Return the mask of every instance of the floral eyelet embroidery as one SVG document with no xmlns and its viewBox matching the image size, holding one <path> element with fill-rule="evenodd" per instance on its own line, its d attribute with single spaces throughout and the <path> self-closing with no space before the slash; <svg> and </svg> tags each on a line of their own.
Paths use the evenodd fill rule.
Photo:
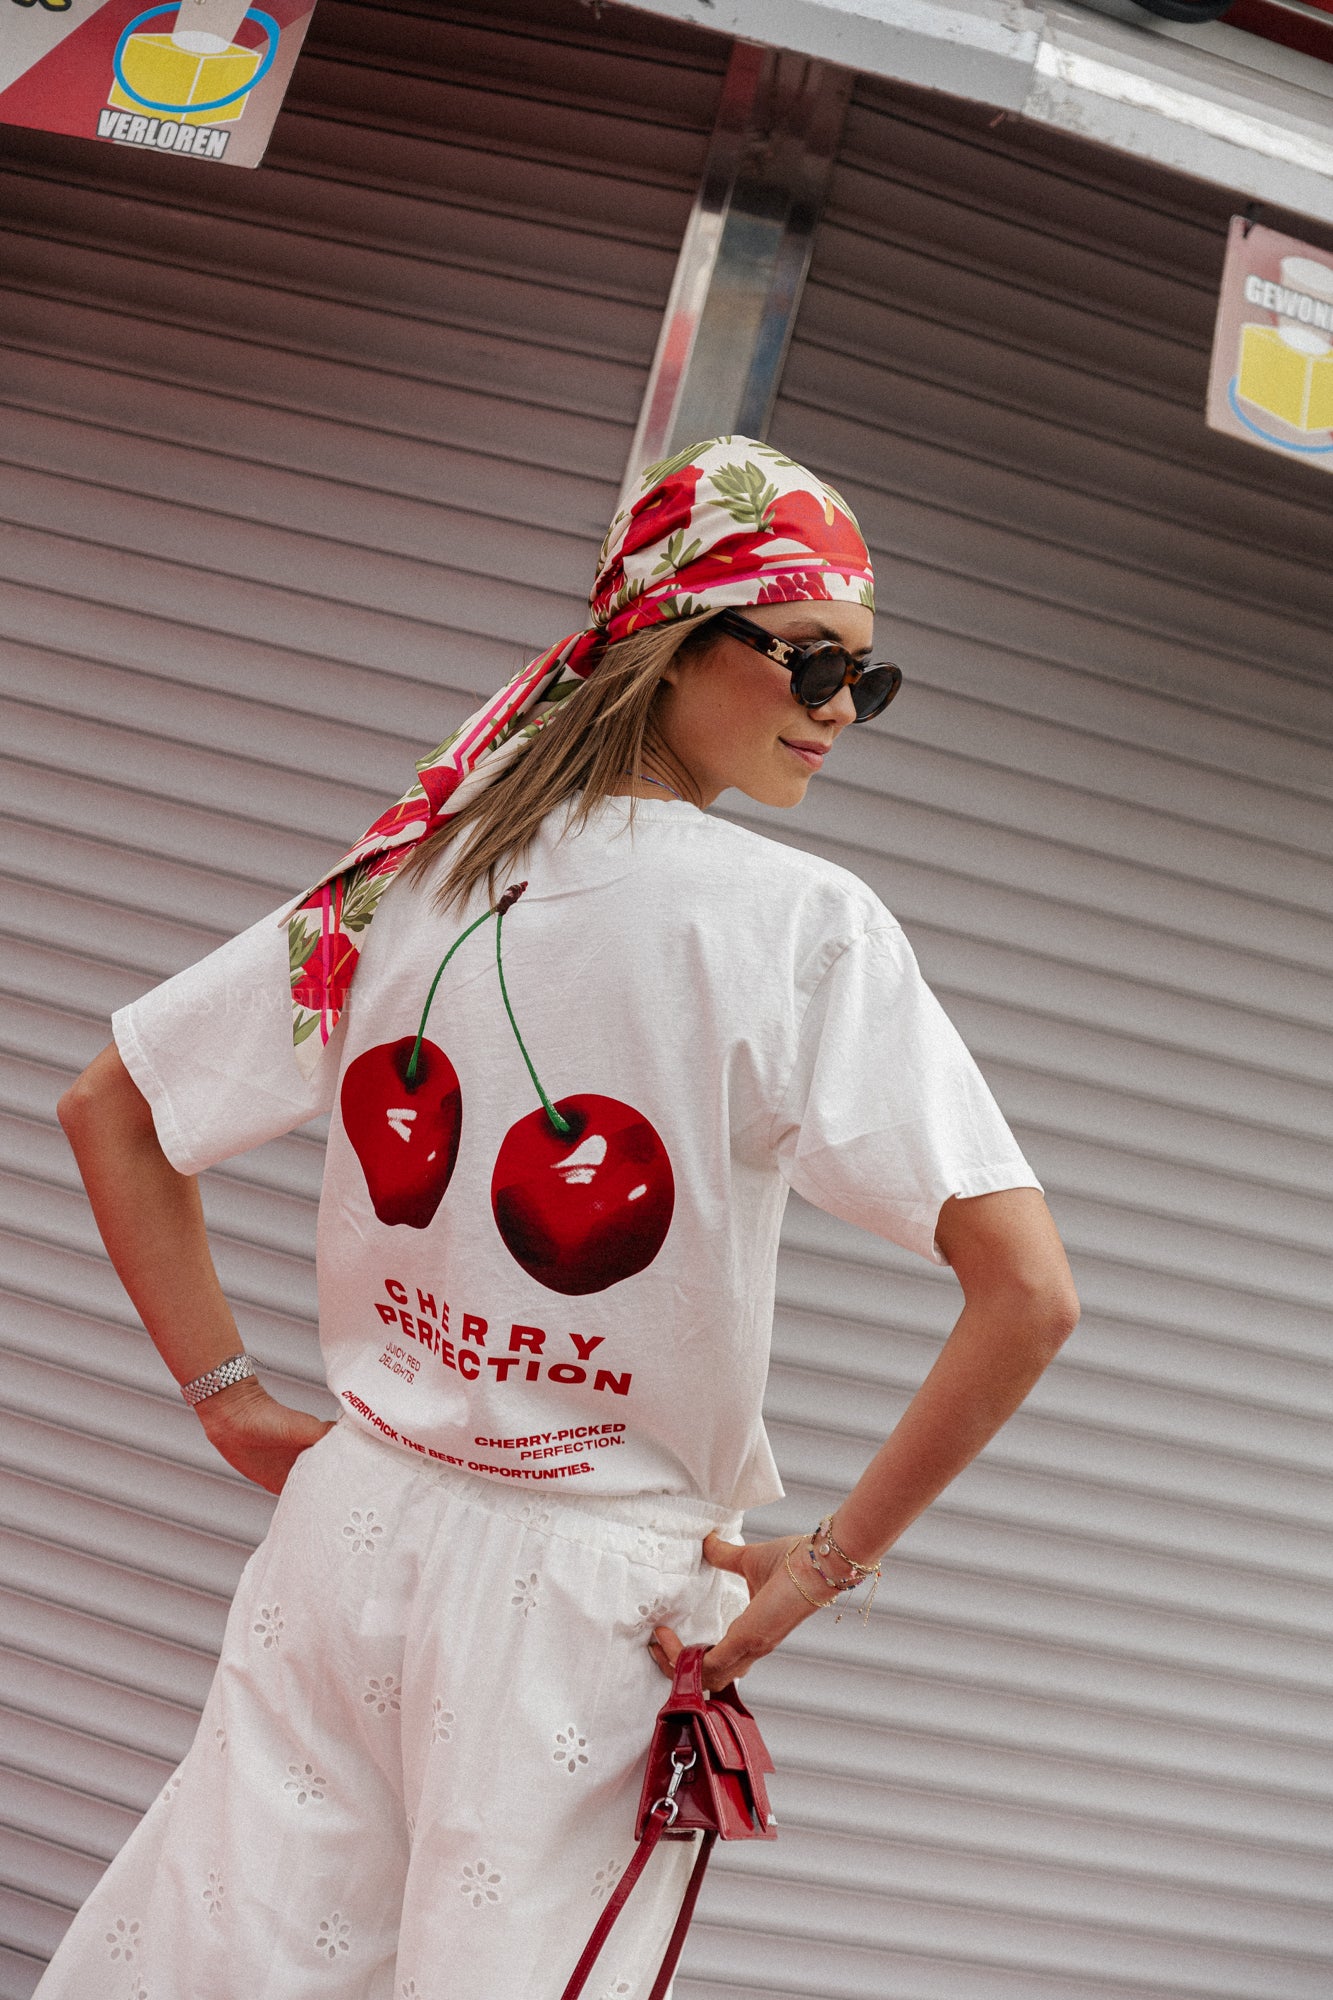
<svg viewBox="0 0 1333 2000">
<path fill-rule="evenodd" d="M 364 1704 L 370 1707 L 378 1714 L 401 1710 L 402 1690 L 401 1684 L 391 1673 L 378 1677 L 368 1678 L 362 1699 Z"/>
<path fill-rule="evenodd" d="M 526 1618 L 529 1613 L 537 1607 L 540 1597 L 540 1580 L 538 1572 L 533 1571 L 526 1576 L 514 1577 L 513 1582 L 513 1593 L 510 1600 L 512 1606 Z"/>
<path fill-rule="evenodd" d="M 290 1763 L 287 1768 L 288 1775 L 283 1788 L 286 1793 L 292 1795 L 297 1806 L 302 1808 L 312 1801 L 322 1801 L 326 1795 L 327 1780 L 316 1772 L 311 1764 Z"/>
<path fill-rule="evenodd" d="M 616 1859 L 594 1873 L 590 1894 L 595 1901 L 602 1901 L 615 1887 L 623 1871 L 623 1863 Z"/>
<path fill-rule="evenodd" d="M 205 1885 L 201 1892 L 201 1898 L 205 1903 L 210 1919 L 216 1919 L 221 1913 L 225 1900 L 225 1888 L 217 1871 L 210 1871 Z"/>
<path fill-rule="evenodd" d="M 640 1527 L 636 1533 L 636 1547 L 635 1554 L 638 1561 L 655 1566 L 659 1566 L 666 1554 L 668 1545 L 666 1540 L 646 1527 Z"/>
<path fill-rule="evenodd" d="M 114 1961 L 129 1963 L 134 1962 L 141 1938 L 141 1923 L 137 1920 L 131 1920 L 119 1915 L 105 1935 L 109 1957 Z"/>
<path fill-rule="evenodd" d="M 433 1744 L 451 1741 L 456 1717 L 453 1711 L 447 1708 L 440 1696 L 435 1696 L 432 1701 L 431 1740 Z"/>
<path fill-rule="evenodd" d="M 227 1734 L 225 1728 L 217 1727 L 214 1732 L 215 1740 L 219 1754 L 225 1754 L 227 1749 Z"/>
<path fill-rule="evenodd" d="M 624 2000 L 633 1993 L 633 1988 L 629 1981 L 623 1978 L 618 1978 L 602 1992 L 599 2000 Z"/>
<path fill-rule="evenodd" d="M 498 1870 L 493 1869 L 485 1859 L 481 1858 L 474 1863 L 463 1864 L 458 1884 L 459 1890 L 474 1909 L 500 1903 L 502 1899 L 501 1888 L 504 1878 Z"/>
<path fill-rule="evenodd" d="M 566 1728 L 555 1731 L 552 1755 L 553 1761 L 564 1766 L 569 1773 L 573 1774 L 589 1763 L 587 1740 L 571 1722 Z"/>
<path fill-rule="evenodd" d="M 332 1962 L 342 1954 L 350 1953 L 350 1925 L 340 1912 L 335 1910 L 330 1916 L 320 1922 L 317 1933 L 313 1941 L 315 1950 Z"/>
<path fill-rule="evenodd" d="M 259 1638 L 265 1650 L 276 1648 L 279 1644 L 284 1622 L 281 1613 L 281 1606 L 275 1603 L 271 1606 L 261 1605 L 252 1629 Z"/>
<path fill-rule="evenodd" d="M 400 1987 L 400 2000 L 426 2000 L 414 1978 L 406 1981 Z"/>
<path fill-rule="evenodd" d="M 174 1797 L 180 1788 L 182 1780 L 181 1773 L 177 1770 L 167 1781 L 160 1796 L 163 1803 L 169 1803 Z"/>
<path fill-rule="evenodd" d="M 379 1540 L 385 1532 L 372 1509 L 361 1510 L 353 1509 L 346 1524 L 342 1527 L 342 1534 L 348 1543 L 350 1553 L 373 1553 Z"/>
<path fill-rule="evenodd" d="M 535 1501 L 529 1500 L 519 1509 L 518 1518 L 524 1526 L 541 1530 L 549 1526 L 550 1519 L 549 1510 L 543 1508 Z"/>
</svg>

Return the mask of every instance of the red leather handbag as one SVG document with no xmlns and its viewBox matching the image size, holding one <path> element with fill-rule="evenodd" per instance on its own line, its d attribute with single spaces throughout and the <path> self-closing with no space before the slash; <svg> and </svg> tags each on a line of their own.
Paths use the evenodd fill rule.
<svg viewBox="0 0 1333 2000">
<path fill-rule="evenodd" d="M 715 1840 L 774 1839 L 777 1833 L 763 1777 L 775 1769 L 755 1721 L 733 1685 L 710 1697 L 703 1691 L 702 1674 L 703 1647 L 684 1647 L 678 1659 L 671 1693 L 656 1719 L 636 1824 L 638 1847 L 593 1931 L 561 1999 L 577 2000 L 616 1920 L 660 1839 L 702 1839 L 679 1915 L 649 2000 L 661 2000 L 673 1977 Z"/>
</svg>

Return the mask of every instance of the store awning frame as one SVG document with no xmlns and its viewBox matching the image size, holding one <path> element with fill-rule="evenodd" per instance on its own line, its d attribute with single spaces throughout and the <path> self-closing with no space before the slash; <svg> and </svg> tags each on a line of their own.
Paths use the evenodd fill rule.
<svg viewBox="0 0 1333 2000">
<path fill-rule="evenodd" d="M 1215 22 L 1200 26 L 1176 24 L 1109 0 L 1109 10 L 1068 7 L 1033 8 L 1020 0 L 633 0 L 639 9 L 1005 110 L 1235 191 L 1239 197 L 1333 223 L 1333 65 Z"/>
</svg>

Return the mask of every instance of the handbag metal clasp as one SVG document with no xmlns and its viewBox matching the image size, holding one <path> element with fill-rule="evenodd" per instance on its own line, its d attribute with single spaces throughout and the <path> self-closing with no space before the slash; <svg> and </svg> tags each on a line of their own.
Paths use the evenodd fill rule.
<svg viewBox="0 0 1333 2000">
<path fill-rule="evenodd" d="M 663 1809 L 666 1813 L 665 1828 L 672 1827 L 679 1813 L 679 1805 L 676 1795 L 684 1777 L 697 1764 L 697 1752 L 692 1746 L 688 1746 L 688 1755 L 683 1758 L 681 1754 L 684 1744 L 678 1744 L 671 1753 L 673 1772 L 666 1794 L 655 1802 L 650 1810 L 654 1815 Z"/>
</svg>

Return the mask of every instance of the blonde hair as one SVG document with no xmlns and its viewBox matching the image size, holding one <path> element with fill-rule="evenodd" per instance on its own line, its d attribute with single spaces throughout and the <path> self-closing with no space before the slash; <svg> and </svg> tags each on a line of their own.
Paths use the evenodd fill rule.
<svg viewBox="0 0 1333 2000">
<path fill-rule="evenodd" d="M 600 803 L 618 789 L 626 774 L 641 773 L 645 752 L 686 797 L 694 796 L 694 784 L 655 728 L 653 712 L 666 666 L 679 652 L 699 647 L 701 627 L 715 614 L 707 613 L 659 624 L 610 645 L 587 679 L 543 722 L 531 744 L 486 789 L 418 847 L 403 870 L 406 879 L 418 879 L 429 871 L 443 848 L 467 829 L 471 834 L 447 870 L 433 898 L 440 911 L 463 904 L 484 878 L 490 903 L 495 904 L 497 878 L 523 860 L 542 821 L 552 809 L 577 793 L 582 794 L 569 826 L 577 831 Z"/>
</svg>

